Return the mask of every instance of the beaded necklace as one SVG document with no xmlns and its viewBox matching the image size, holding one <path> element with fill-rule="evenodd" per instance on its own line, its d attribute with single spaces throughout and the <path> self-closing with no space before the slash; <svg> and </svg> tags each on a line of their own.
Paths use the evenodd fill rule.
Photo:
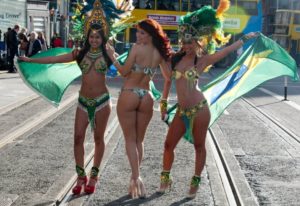
<svg viewBox="0 0 300 206">
<path fill-rule="evenodd" d="M 88 51 L 86 55 L 88 56 L 86 57 L 89 57 L 93 62 L 98 58 L 101 56 L 103 56 L 103 52 L 99 49 L 95 50 L 90 49 L 92 50 Z"/>
</svg>

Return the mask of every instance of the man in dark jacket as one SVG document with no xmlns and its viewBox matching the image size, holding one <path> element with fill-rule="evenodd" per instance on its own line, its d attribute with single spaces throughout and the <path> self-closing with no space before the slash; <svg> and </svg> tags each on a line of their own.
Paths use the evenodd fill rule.
<svg viewBox="0 0 300 206">
<path fill-rule="evenodd" d="M 7 37 L 8 56 L 8 72 L 10 73 L 14 73 L 17 71 L 14 65 L 14 59 L 15 55 L 18 55 L 18 46 L 19 42 L 17 36 L 20 28 L 19 25 L 15 25 L 13 29 L 12 30 L 8 32 Z"/>
</svg>

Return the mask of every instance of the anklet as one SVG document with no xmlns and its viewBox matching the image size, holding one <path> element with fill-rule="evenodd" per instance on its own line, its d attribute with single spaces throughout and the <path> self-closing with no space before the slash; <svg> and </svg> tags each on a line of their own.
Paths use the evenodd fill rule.
<svg viewBox="0 0 300 206">
<path fill-rule="evenodd" d="M 80 167 L 81 166 L 76 165 L 76 172 L 79 177 L 83 177 L 87 175 L 86 174 L 84 168 Z"/>
<path fill-rule="evenodd" d="M 191 186 L 196 187 L 198 187 L 201 181 L 201 177 L 199 176 L 193 176 L 191 182 Z"/>
<path fill-rule="evenodd" d="M 100 169 L 96 167 L 92 167 L 91 170 L 90 176 L 93 177 L 98 177 L 99 170 Z"/>
<path fill-rule="evenodd" d="M 160 180 L 161 178 L 161 183 L 169 183 L 171 180 L 170 171 L 162 171 L 161 173 Z"/>
</svg>

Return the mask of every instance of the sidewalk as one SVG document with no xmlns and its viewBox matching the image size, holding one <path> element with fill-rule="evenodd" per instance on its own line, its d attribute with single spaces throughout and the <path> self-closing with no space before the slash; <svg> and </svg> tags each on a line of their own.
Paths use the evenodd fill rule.
<svg viewBox="0 0 300 206">
<path fill-rule="evenodd" d="M 29 88 L 25 84 L 21 78 L 18 73 L 7 73 L 7 71 L 0 71 L 0 109 L 1 109 L 8 106 L 34 95 L 37 95 Z"/>
</svg>

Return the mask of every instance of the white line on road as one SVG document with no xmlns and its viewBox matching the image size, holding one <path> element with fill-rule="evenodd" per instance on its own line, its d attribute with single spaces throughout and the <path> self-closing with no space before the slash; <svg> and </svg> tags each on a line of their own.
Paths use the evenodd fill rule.
<svg viewBox="0 0 300 206">
<path fill-rule="evenodd" d="M 263 92 L 272 96 L 281 101 L 283 100 L 282 96 L 280 96 L 277 94 L 271 91 L 264 88 L 259 88 L 259 90 Z M 285 103 L 296 109 L 300 111 L 300 105 L 299 105 L 296 103 L 292 101 L 288 100 L 289 101 L 282 101 Z"/>
<path fill-rule="evenodd" d="M 11 130 L 6 133 L 1 135 L 2 139 L 1 137 L 0 144 L 0 148 L 1 148 L 7 144 L 12 142 L 19 137 L 25 134 L 29 134 L 32 130 L 34 128 L 40 127 L 41 126 L 46 122 L 51 120 L 51 117 L 54 118 L 61 112 L 67 110 L 78 97 L 78 95 L 77 94 L 70 97 L 61 103 L 61 105 L 57 108 L 52 108 L 46 112 L 43 112 L 43 115 L 37 115 L 34 118 L 15 129 L 16 128 L 12 128 L 13 130 L 12 132 Z"/>
</svg>

